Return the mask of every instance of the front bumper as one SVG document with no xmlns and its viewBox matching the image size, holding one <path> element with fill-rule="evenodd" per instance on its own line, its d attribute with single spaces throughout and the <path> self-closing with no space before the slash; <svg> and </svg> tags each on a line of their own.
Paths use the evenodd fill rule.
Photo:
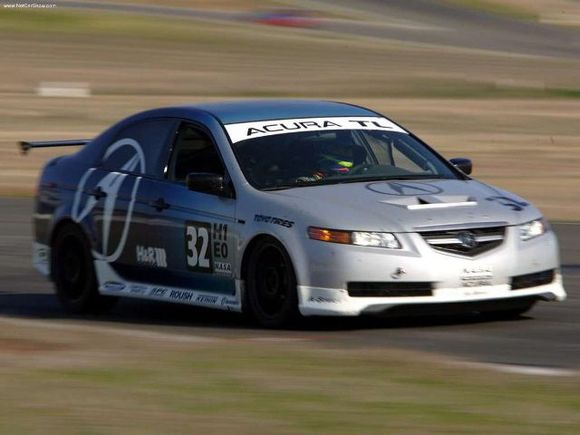
<svg viewBox="0 0 580 435">
<path fill-rule="evenodd" d="M 397 234 L 404 247 L 400 250 L 391 250 L 309 241 L 307 273 L 298 287 L 300 312 L 304 315 L 331 315 L 356 316 L 365 313 L 382 312 L 394 307 L 420 305 L 488 302 L 485 306 L 493 305 L 493 301 L 501 302 L 518 298 L 536 298 L 540 300 L 564 300 L 566 296 L 559 270 L 558 247 L 556 237 L 550 232 L 533 240 L 522 242 L 516 227 L 507 227 L 504 242 L 495 249 L 474 257 L 447 254 L 436 251 L 417 233 Z M 377 297 L 357 297 L 349 293 L 349 285 L 357 282 L 390 284 L 405 283 L 429 283 L 433 290 L 408 296 L 404 293 Z M 518 288 L 512 278 L 549 270 L 555 271 L 553 280 Z"/>
<path fill-rule="evenodd" d="M 552 300 L 561 301 L 566 298 L 566 293 L 562 285 L 561 273 L 556 273 L 554 281 L 549 284 L 524 289 L 512 290 L 510 284 L 490 286 L 450 288 L 441 288 L 435 289 L 432 296 L 394 297 L 350 297 L 346 289 L 334 289 L 299 286 L 299 308 L 302 315 L 309 316 L 319 315 L 336 316 L 357 316 L 363 314 L 378 314 L 400 306 L 417 306 L 433 305 L 433 312 L 437 314 L 437 306 L 446 307 L 451 303 L 485 302 L 488 307 L 490 302 L 498 302 L 498 310 L 502 302 L 510 299 L 533 298 L 540 300 Z M 466 303 L 466 311 L 472 311 Z"/>
</svg>

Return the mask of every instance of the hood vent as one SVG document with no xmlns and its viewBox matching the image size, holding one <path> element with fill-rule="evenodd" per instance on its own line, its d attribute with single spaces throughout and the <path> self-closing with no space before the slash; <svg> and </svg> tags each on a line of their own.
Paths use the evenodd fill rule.
<svg viewBox="0 0 580 435">
<path fill-rule="evenodd" d="M 436 209 L 458 207 L 471 207 L 477 205 L 477 201 L 471 197 L 463 195 L 424 195 L 420 196 L 414 196 L 399 198 L 394 198 L 387 200 L 379 201 L 385 204 L 394 205 L 406 208 L 410 210 L 417 210 Z"/>
<path fill-rule="evenodd" d="M 456 229 L 433 231 L 425 231 L 419 233 L 428 244 L 434 249 L 442 252 L 472 257 L 494 249 L 502 244 L 505 236 L 505 227 L 499 227 L 478 228 L 466 229 Z"/>
</svg>

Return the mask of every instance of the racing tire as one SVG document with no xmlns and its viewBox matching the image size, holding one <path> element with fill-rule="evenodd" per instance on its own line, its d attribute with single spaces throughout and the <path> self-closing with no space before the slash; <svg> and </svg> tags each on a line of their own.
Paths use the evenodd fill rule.
<svg viewBox="0 0 580 435">
<path fill-rule="evenodd" d="M 282 245 L 273 238 L 265 238 L 258 241 L 252 250 L 249 258 L 246 279 L 246 299 L 245 304 L 254 320 L 264 327 L 269 328 L 279 328 L 286 327 L 298 321 L 301 317 L 298 310 L 297 282 L 293 266 L 290 257 Z"/>
<path fill-rule="evenodd" d="M 51 274 L 55 286 L 56 294 L 62 306 L 67 313 L 74 314 L 83 314 L 87 313 L 98 314 L 107 311 L 113 307 L 119 298 L 99 294 L 97 280 L 93 262 L 93 258 L 89 244 L 81 229 L 73 225 L 67 225 L 57 233 L 52 246 Z"/>
</svg>

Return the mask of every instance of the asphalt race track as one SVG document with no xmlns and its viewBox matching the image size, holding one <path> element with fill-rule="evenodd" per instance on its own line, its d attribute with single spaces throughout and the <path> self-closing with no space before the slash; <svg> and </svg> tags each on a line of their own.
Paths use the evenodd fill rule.
<svg viewBox="0 0 580 435">
<path fill-rule="evenodd" d="M 353 22 L 330 21 L 323 27 L 344 34 L 349 34 L 409 42 L 454 47 L 489 50 L 523 54 L 578 58 L 580 51 L 580 34 L 576 31 L 534 22 L 508 18 L 471 9 L 463 8 L 439 1 L 427 0 L 358 0 L 356 4 L 357 8 L 373 15 L 381 26 L 370 26 Z M 351 0 L 318 0 L 323 3 L 353 7 Z"/>
<path fill-rule="evenodd" d="M 370 37 L 410 43 L 437 45 L 461 48 L 491 50 L 515 54 L 536 55 L 569 58 L 578 58 L 580 54 L 580 35 L 577 31 L 544 24 L 506 18 L 430 0 L 357 0 L 355 9 L 351 0 L 317 0 L 309 5 L 314 10 L 325 3 L 335 7 L 345 7 L 345 13 L 365 11 L 376 19 L 372 24 L 360 20 L 322 19 L 317 27 L 318 31 L 328 31 L 346 35 Z M 194 19 L 239 22 L 251 22 L 255 17 L 246 12 L 167 7 L 131 4 L 123 4 L 121 0 L 117 4 L 92 1 L 55 0 L 54 3 L 63 8 L 123 12 L 188 19 Z M 7 0 L 0 0 L 0 4 L 11 2 Z"/>
<path fill-rule="evenodd" d="M 399 348 L 432 352 L 464 361 L 558 368 L 580 370 L 580 223 L 562 223 L 553 225 L 560 238 L 564 279 L 569 298 L 564 303 L 540 303 L 526 316 L 510 321 L 484 321 L 469 317 L 461 318 L 454 317 L 393 320 L 375 319 L 317 319 L 291 331 L 257 331 L 238 315 L 211 310 L 161 303 L 125 299 L 109 314 L 100 317 L 72 318 L 63 314 L 53 294 L 51 285 L 31 267 L 31 231 L 32 203 L 31 199 L 16 199 L 0 198 L 0 315 L 26 319 L 66 320 L 72 328 L 80 324 L 98 327 L 104 325 L 118 329 L 133 328 L 168 334 L 216 337 L 263 337 L 273 340 L 298 339 L 316 341 L 328 346 L 359 348 Z"/>
</svg>

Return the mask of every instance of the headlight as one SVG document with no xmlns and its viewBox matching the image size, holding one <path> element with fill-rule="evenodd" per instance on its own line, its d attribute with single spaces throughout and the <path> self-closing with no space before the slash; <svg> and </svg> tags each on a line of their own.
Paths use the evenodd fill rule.
<svg viewBox="0 0 580 435">
<path fill-rule="evenodd" d="M 392 233 L 372 232 L 352 232 L 352 243 L 356 245 L 364 246 L 368 246 L 381 247 L 392 249 L 400 249 L 401 245 L 397 239 Z"/>
<path fill-rule="evenodd" d="M 313 227 L 308 227 L 308 234 L 311 239 L 327 242 L 356 245 L 361 246 L 379 247 L 391 249 L 401 249 L 401 244 L 393 233 L 375 232 L 348 231 L 340 230 L 336 230 Z"/>
<path fill-rule="evenodd" d="M 532 239 L 548 232 L 550 229 L 548 222 L 543 218 L 535 220 L 526 223 L 519 226 L 520 238 L 522 241 L 526 241 Z"/>
</svg>

